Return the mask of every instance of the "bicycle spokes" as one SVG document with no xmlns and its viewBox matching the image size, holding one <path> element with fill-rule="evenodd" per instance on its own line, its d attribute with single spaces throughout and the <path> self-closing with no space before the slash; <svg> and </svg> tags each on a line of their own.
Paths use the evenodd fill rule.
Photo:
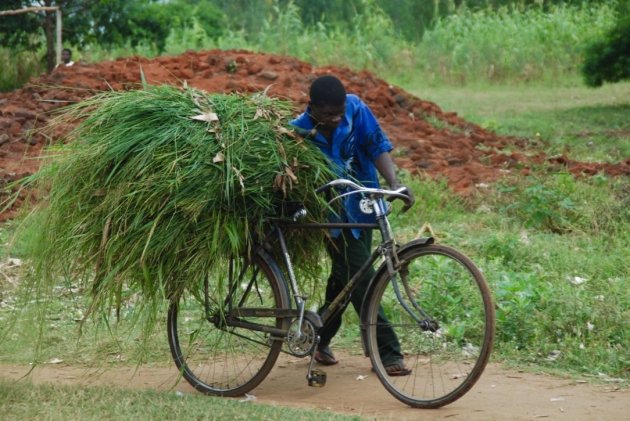
<svg viewBox="0 0 630 421">
<path fill-rule="evenodd" d="M 434 332 L 439 329 L 439 323 L 435 320 L 431 319 L 429 315 L 419 306 L 416 297 L 418 293 L 417 291 L 412 291 L 409 280 L 409 275 L 408 264 L 404 264 L 398 272 L 398 276 L 394 275 L 392 278 L 392 286 L 399 303 L 408 314 L 411 317 L 415 320 L 423 331 L 429 331 Z M 405 293 L 404 297 L 400 290 L 399 283 L 402 283 Z M 411 303 L 414 309 L 411 309 L 407 304 L 407 300 Z"/>
<path fill-rule="evenodd" d="M 264 259 L 256 255 L 251 262 L 245 263 L 236 271 L 237 264 L 213 273 L 204 288 L 204 298 L 186 292 L 169 307 L 168 330 L 171 352 L 184 377 L 196 388 L 205 393 L 229 396 L 238 396 L 250 390 L 262 381 L 275 362 L 282 345 L 281 341 L 273 340 L 272 331 L 279 332 L 286 331 L 286 319 L 275 315 L 276 308 L 287 308 L 288 298 L 282 285 Z M 242 308 L 250 311 L 234 316 Z M 259 330 L 251 329 L 249 325 L 261 326 Z"/>
<path fill-rule="evenodd" d="M 411 406 L 433 408 L 445 405 L 457 399 L 467 392 L 479 377 L 487 362 L 491 347 L 494 324 L 493 310 L 487 285 L 481 274 L 467 258 L 454 250 L 439 245 L 414 245 L 400 251 L 402 266 L 398 276 L 391 276 L 384 271 L 376 282 L 368 309 L 368 346 L 373 365 L 385 387 L 396 397 Z M 397 362 L 404 365 L 404 376 L 390 375 L 385 366 Z M 378 332 L 393 332 L 393 338 L 385 341 Z"/>
</svg>

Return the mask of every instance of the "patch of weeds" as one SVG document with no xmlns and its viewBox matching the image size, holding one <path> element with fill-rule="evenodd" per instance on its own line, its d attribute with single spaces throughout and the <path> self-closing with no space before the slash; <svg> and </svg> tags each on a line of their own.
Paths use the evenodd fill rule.
<svg viewBox="0 0 630 421">
<path fill-rule="evenodd" d="M 533 263 L 529 271 L 500 271 L 500 267 L 486 264 L 491 269 L 489 275 L 497 310 L 497 351 L 512 358 L 550 368 L 593 374 L 600 373 L 630 379 L 630 361 L 626 352 L 630 329 L 630 291 L 625 283 L 616 277 L 606 278 L 585 268 L 576 267 L 571 275 L 567 270 L 556 271 Z M 558 246 L 550 243 L 549 247 Z"/>
<path fill-rule="evenodd" d="M 488 119 L 481 122 L 480 126 L 485 129 L 489 131 L 496 132 L 499 130 L 500 126 L 499 122 L 498 122 L 494 119 Z"/>
<path fill-rule="evenodd" d="M 499 183 L 497 192 L 502 196 L 499 207 L 500 212 L 521 221 L 527 227 L 557 233 L 564 233 L 572 231 L 576 226 L 580 225 L 581 214 L 576 199 L 579 195 L 573 176 L 568 173 L 559 173 L 546 178 L 530 177 L 516 183 Z"/>
<path fill-rule="evenodd" d="M 480 253 L 486 260 L 497 260 L 503 266 L 514 268 L 519 267 L 525 262 L 529 261 L 528 251 L 523 243 L 528 241 L 526 232 L 519 234 L 511 232 L 501 232 L 491 235 L 482 242 L 478 243 Z"/>
<path fill-rule="evenodd" d="M 496 329 L 498 341 L 511 344 L 518 349 L 528 348 L 537 335 L 537 328 L 535 320 L 531 316 L 536 312 L 548 286 L 541 275 L 535 272 L 506 272 L 495 273 L 497 278 L 493 285 L 493 293 L 497 310 L 497 325 Z"/>
<path fill-rule="evenodd" d="M 392 157 L 394 157 L 394 158 L 407 156 L 409 152 L 409 150 L 403 147 L 398 147 L 392 151 Z"/>
</svg>

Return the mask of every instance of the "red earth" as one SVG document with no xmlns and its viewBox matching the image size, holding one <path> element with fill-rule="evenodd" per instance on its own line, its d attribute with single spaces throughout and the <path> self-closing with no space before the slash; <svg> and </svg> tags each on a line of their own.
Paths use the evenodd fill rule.
<svg viewBox="0 0 630 421">
<path fill-rule="evenodd" d="M 469 194 L 481 183 L 491 182 L 506 174 L 527 174 L 532 164 L 547 162 L 580 175 L 604 172 L 610 175 L 630 175 L 630 158 L 618 164 L 575 162 L 563 156 L 549 157 L 540 152 L 528 150 L 526 140 L 497 135 L 461 118 L 455 113 L 442 111 L 435 103 L 422 100 L 366 71 L 358 72 L 335 66 L 317 67 L 291 57 L 237 50 L 214 50 L 201 52 L 190 52 L 177 56 L 165 56 L 152 59 L 133 57 L 87 65 L 60 68 L 52 73 L 32 80 L 23 88 L 0 94 L 0 186 L 35 172 L 40 162 L 37 158 L 44 146 L 61 138 L 71 128 L 61 125 L 50 136 L 36 130 L 46 125 L 56 110 L 65 105 L 80 101 L 100 91 L 111 89 L 136 89 L 142 81 L 142 73 L 149 84 L 187 85 L 211 92 L 257 92 L 267 89 L 269 95 L 288 99 L 296 103 L 296 112 L 306 106 L 310 81 L 323 74 L 334 74 L 344 82 L 348 92 L 357 94 L 369 105 L 396 147 L 395 160 L 398 166 L 416 174 L 425 174 L 434 178 L 445 178 L 453 189 L 463 194 Z M 16 206 L 0 215 L 0 222 L 13 216 Z"/>
</svg>

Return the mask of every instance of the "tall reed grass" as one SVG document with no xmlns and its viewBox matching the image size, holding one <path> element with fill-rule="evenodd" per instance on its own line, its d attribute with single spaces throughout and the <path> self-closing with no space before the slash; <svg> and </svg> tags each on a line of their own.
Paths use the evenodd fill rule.
<svg viewBox="0 0 630 421">
<path fill-rule="evenodd" d="M 260 33 L 254 36 L 240 32 L 229 32 L 222 38 L 199 43 L 199 31 L 170 36 L 167 46 L 168 53 L 177 53 L 202 45 L 209 48 L 243 48 L 292 55 L 317 65 L 336 65 L 373 71 L 387 79 L 399 82 L 407 81 L 443 84 L 490 83 L 511 83 L 545 81 L 556 81 L 577 76 L 583 59 L 582 52 L 586 43 L 600 36 L 614 24 L 616 16 L 614 2 L 607 4 L 571 6 L 553 6 L 547 10 L 536 8 L 507 8 L 473 11 L 463 8 L 451 15 L 437 20 L 435 26 L 426 32 L 421 42 L 412 44 L 398 34 L 395 23 L 375 5 L 368 5 L 365 14 L 356 17 L 344 27 L 328 27 L 321 23 L 313 27 L 303 26 L 297 8 L 291 4 L 285 9 L 276 8 L 274 13 L 267 17 Z"/>
<path fill-rule="evenodd" d="M 38 75 L 46 70 L 46 66 L 43 59 L 44 51 L 14 51 L 10 49 L 2 47 L 0 50 L 0 92 L 4 92 L 9 91 L 17 87 L 22 85 L 28 81 L 30 77 Z"/>
<path fill-rule="evenodd" d="M 483 10 L 475 12 L 465 10 L 439 20 L 434 28 L 426 32 L 423 40 L 414 51 L 423 74 L 433 82 L 462 84 L 473 81 L 503 82 L 514 81 L 558 80 L 564 77 L 577 74 L 583 59 L 583 49 L 588 41 L 598 38 L 615 22 L 615 8 L 608 4 L 594 6 L 585 4 L 578 7 L 556 6 L 547 11 L 536 9 L 503 8 L 497 11 Z"/>
</svg>

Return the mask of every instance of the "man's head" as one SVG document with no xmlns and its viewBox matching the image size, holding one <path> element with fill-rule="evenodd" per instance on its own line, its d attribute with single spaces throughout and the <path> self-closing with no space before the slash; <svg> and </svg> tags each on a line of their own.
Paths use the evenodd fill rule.
<svg viewBox="0 0 630 421">
<path fill-rule="evenodd" d="M 317 78 L 311 85 L 309 106 L 311 118 L 315 120 L 315 124 L 328 129 L 333 129 L 338 126 L 345 111 L 346 92 L 344 87 L 340 80 L 333 76 L 328 75 Z"/>
<path fill-rule="evenodd" d="M 66 48 L 65 47 L 62 51 L 61 57 L 64 64 L 65 62 L 66 64 L 70 62 L 72 58 L 72 53 L 70 49 Z"/>
</svg>

